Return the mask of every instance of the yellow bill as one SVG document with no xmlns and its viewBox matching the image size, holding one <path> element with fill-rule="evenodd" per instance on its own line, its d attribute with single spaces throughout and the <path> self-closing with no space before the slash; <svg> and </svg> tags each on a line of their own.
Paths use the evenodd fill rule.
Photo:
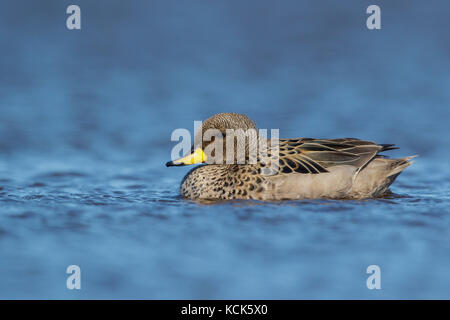
<svg viewBox="0 0 450 320">
<path fill-rule="evenodd" d="M 205 162 L 207 158 L 206 155 L 201 148 L 197 148 L 194 152 L 186 156 L 176 160 L 167 162 L 166 165 L 167 167 L 172 166 L 179 166 L 197 164 Z"/>
</svg>

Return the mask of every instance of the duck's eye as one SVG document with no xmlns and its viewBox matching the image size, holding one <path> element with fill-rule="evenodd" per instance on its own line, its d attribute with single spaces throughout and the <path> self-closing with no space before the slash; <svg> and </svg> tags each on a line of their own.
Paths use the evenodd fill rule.
<svg viewBox="0 0 450 320">
<path fill-rule="evenodd" d="M 210 140 L 209 141 L 205 141 L 203 145 L 205 149 L 208 145 L 215 143 L 216 138 L 217 138 L 216 136 L 212 136 Z"/>
</svg>

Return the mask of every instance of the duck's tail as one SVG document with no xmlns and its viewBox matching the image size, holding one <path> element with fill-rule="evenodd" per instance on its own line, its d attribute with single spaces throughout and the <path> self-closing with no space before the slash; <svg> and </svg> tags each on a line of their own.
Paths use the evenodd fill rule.
<svg viewBox="0 0 450 320">
<path fill-rule="evenodd" d="M 391 159 L 381 156 L 377 156 L 357 175 L 353 183 L 352 191 L 354 197 L 364 198 L 371 197 L 376 197 L 384 195 L 390 186 L 402 171 L 414 162 L 409 160 L 417 156 L 412 156 L 396 159 Z"/>
<path fill-rule="evenodd" d="M 392 169 L 388 172 L 387 177 L 390 177 L 395 176 L 394 178 L 414 162 L 410 160 L 418 156 L 416 155 L 412 155 L 414 156 L 403 157 L 405 158 L 393 159 L 389 159 L 391 163 L 390 164 L 390 169 Z"/>
</svg>

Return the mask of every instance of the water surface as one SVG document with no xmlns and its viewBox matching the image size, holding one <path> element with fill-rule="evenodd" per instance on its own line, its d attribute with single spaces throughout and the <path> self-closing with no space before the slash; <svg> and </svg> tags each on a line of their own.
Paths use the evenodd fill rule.
<svg viewBox="0 0 450 320">
<path fill-rule="evenodd" d="M 365 9 L 370 3 L 349 0 L 342 4 L 331 1 L 312 2 L 229 1 L 225 3 L 154 1 L 79 1 L 83 16 L 82 31 L 65 30 L 65 1 L 32 2 L 7 0 L 0 5 L 0 298 L 272 298 L 276 299 L 323 298 L 450 298 L 450 171 L 449 112 L 450 80 L 448 2 L 441 1 L 439 7 L 407 1 L 381 2 L 383 27 L 378 32 L 365 29 Z M 311 200 L 274 202 L 236 201 L 203 204 L 181 199 L 178 190 L 180 181 L 190 168 L 165 168 L 174 144 L 169 137 L 175 128 L 193 129 L 193 122 L 220 112 L 234 111 L 249 115 L 261 128 L 280 128 L 280 137 L 334 138 L 351 136 L 401 146 L 388 154 L 395 157 L 419 154 L 414 164 L 398 177 L 388 198 L 354 201 Z M 79 265 L 82 272 L 82 290 L 66 289 L 67 265 Z M 375 263 L 382 271 L 382 290 L 368 290 L 366 268 Z"/>
</svg>

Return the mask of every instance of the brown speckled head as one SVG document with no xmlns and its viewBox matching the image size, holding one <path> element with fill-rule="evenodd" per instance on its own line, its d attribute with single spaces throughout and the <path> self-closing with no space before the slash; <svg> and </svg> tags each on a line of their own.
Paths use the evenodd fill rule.
<svg viewBox="0 0 450 320">
<path fill-rule="evenodd" d="M 249 156 L 251 150 L 256 152 L 258 143 L 258 138 L 257 129 L 255 123 L 246 116 L 242 114 L 234 113 L 219 113 L 205 120 L 200 128 L 195 132 L 193 150 L 201 147 L 205 152 L 210 151 L 209 158 L 220 159 L 224 161 L 210 161 L 207 163 L 248 163 Z M 228 156 L 227 152 L 227 145 L 233 147 Z"/>
</svg>

